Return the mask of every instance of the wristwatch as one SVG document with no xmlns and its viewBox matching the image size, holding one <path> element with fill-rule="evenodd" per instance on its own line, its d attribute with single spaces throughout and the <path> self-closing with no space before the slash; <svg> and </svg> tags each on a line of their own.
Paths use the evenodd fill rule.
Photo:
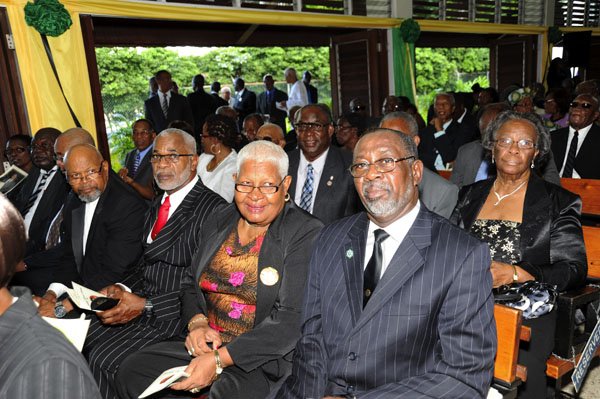
<svg viewBox="0 0 600 399">
<path fill-rule="evenodd" d="M 54 314 L 56 318 L 62 318 L 68 313 L 65 307 L 64 306 L 62 301 L 57 301 L 55 304 L 54 310 Z"/>
<path fill-rule="evenodd" d="M 147 316 L 152 316 L 153 314 L 153 305 L 150 299 L 147 299 L 145 300 L 144 311 Z"/>
</svg>

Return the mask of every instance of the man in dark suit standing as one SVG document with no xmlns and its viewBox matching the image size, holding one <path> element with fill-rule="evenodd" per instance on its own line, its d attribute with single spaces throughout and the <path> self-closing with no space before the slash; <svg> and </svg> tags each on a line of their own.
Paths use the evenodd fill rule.
<svg viewBox="0 0 600 399">
<path fill-rule="evenodd" d="M 318 89 L 314 86 L 310 84 L 312 77 L 311 73 L 309 71 L 305 71 L 303 75 L 303 80 L 302 80 L 306 88 L 309 104 L 317 104 L 318 102 Z"/>
<path fill-rule="evenodd" d="M 234 88 L 236 92 L 233 107 L 238 114 L 238 126 L 241 130 L 243 126 L 243 122 L 246 117 L 251 114 L 256 112 L 256 94 L 253 92 L 245 88 L 245 81 L 241 78 L 236 78 L 234 84 Z"/>
<path fill-rule="evenodd" d="M 417 158 L 417 149 L 411 137 L 389 129 L 381 129 L 362 136 L 356 147 L 351 170 L 358 193 L 367 211 L 325 226 L 315 242 L 304 299 L 302 336 L 296 347 L 292 374 L 278 393 L 277 398 L 312 398 L 335 397 L 388 398 L 415 397 L 448 398 L 485 398 L 492 379 L 496 342 L 489 250 L 486 245 L 420 205 L 417 186 L 421 180 L 423 165 Z"/>
<path fill-rule="evenodd" d="M 194 75 L 192 82 L 193 92 L 187 95 L 187 99 L 192 111 L 194 119 L 194 135 L 197 141 L 200 142 L 200 138 L 202 134 L 202 130 L 206 117 L 211 114 L 214 114 L 217 108 L 217 103 L 214 97 L 204 91 L 205 80 L 202 74 Z"/>
<path fill-rule="evenodd" d="M 141 197 L 148 200 L 152 200 L 155 194 L 154 192 L 152 170 L 150 160 L 152 153 L 152 144 L 156 136 L 154 129 L 150 121 L 146 119 L 140 119 L 134 122 L 132 129 L 132 136 L 134 144 L 136 148 L 127 154 L 125 160 L 125 167 L 118 172 L 123 181 L 136 191 Z"/>
<path fill-rule="evenodd" d="M 63 239 L 59 245 L 52 250 L 29 258 L 27 262 L 34 264 L 45 264 L 51 267 L 51 284 L 44 298 L 49 302 L 50 312 L 41 305 L 40 310 L 45 315 L 60 317 L 65 316 L 58 307 L 64 306 L 68 312 L 73 308 L 69 301 L 56 301 L 66 290 L 64 286 L 56 285 L 58 283 L 70 285 L 71 281 L 78 282 L 91 289 L 98 290 L 108 285 L 121 280 L 133 269 L 142 252 L 141 238 L 144 216 L 147 209 L 146 203 L 115 174 L 111 172 L 108 164 L 96 148 L 88 144 L 78 144 L 69 149 L 65 158 L 65 173 L 73 191 L 63 209 Z"/>
<path fill-rule="evenodd" d="M 451 94 L 445 93 L 440 93 L 435 96 L 434 108 L 435 116 L 427 127 L 419 133 L 421 140 L 419 146 L 419 158 L 424 164 L 424 166 L 434 171 L 438 169 L 445 169 L 446 164 L 454 161 L 459 147 L 466 143 L 475 139 L 476 137 L 474 132 L 458 123 L 453 117 L 455 106 L 454 98 Z"/>
<path fill-rule="evenodd" d="M 259 94 L 257 101 L 257 112 L 263 115 L 269 115 L 269 121 L 281 127 L 284 132 L 286 129 L 286 125 L 285 120 L 287 116 L 286 112 L 277 108 L 275 103 L 283 101 L 287 101 L 288 97 L 286 93 L 274 87 L 275 82 L 271 74 L 264 75 L 263 82 L 265 87 L 265 91 Z"/>
<path fill-rule="evenodd" d="M 315 216 L 325 224 L 360 211 L 360 205 L 353 185 L 353 181 L 348 169 L 352 161 L 350 152 L 331 145 L 334 129 L 329 109 L 325 105 L 315 105 L 303 106 L 298 112 L 295 127 L 298 137 L 299 148 L 288 153 L 290 162 L 289 167 L 289 173 L 293 178 L 289 193 L 297 205 Z"/>
<path fill-rule="evenodd" d="M 229 103 L 220 96 L 221 86 L 220 82 L 216 81 L 211 84 L 211 94 L 215 100 L 217 107 L 215 108 L 218 108 L 222 106 L 229 106 Z"/>
<path fill-rule="evenodd" d="M 36 134 L 31 145 L 32 160 L 35 167 L 23 182 L 23 187 L 15 201 L 16 206 L 23 216 L 28 233 L 27 256 L 45 250 L 46 236 L 51 222 L 63 205 L 70 189 L 64 177 L 56 164 L 54 157 L 54 143 L 60 134 L 59 130 L 52 128 L 42 128 Z M 14 280 L 19 282 L 19 276 Z"/>
<path fill-rule="evenodd" d="M 221 197 L 205 187 L 196 174 L 198 158 L 195 139 L 184 131 L 177 129 L 167 129 L 157 136 L 154 143 L 152 157 L 153 174 L 157 184 L 165 193 L 154 201 L 146 216 L 142 236 L 143 253 L 138 263 L 136 271 L 119 284 L 110 285 L 101 291 L 120 301 L 116 307 L 98 314 L 98 319 L 93 319 L 83 352 L 88 353 L 88 361 L 104 398 L 116 398 L 114 387 L 114 378 L 121 362 L 127 355 L 150 344 L 168 339 L 179 333 L 183 327 L 180 316 L 179 288 L 186 267 L 190 266 L 192 256 L 201 241 L 200 231 L 205 218 L 227 203 Z"/>
<path fill-rule="evenodd" d="M 600 127 L 593 123 L 599 117 L 599 106 L 597 97 L 587 94 L 583 94 L 576 97 L 570 105 L 569 116 L 569 127 L 557 130 L 552 133 L 552 143 L 551 147 L 556 165 L 561 177 L 573 178 L 600 179 L 600 158 L 597 153 L 600 146 Z"/>
<path fill-rule="evenodd" d="M 156 95 L 148 99 L 144 102 L 145 112 L 145 118 L 150 120 L 156 131 L 159 132 L 167 128 L 168 124 L 175 120 L 184 120 L 194 127 L 194 118 L 187 99 L 183 96 L 172 91 L 172 81 L 170 72 L 162 69 L 155 74 L 159 89 Z"/>
</svg>

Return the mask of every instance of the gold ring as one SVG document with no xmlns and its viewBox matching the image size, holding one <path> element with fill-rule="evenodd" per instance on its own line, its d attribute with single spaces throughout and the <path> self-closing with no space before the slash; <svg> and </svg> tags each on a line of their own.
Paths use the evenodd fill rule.
<svg viewBox="0 0 600 399">
<path fill-rule="evenodd" d="M 199 388 L 193 388 L 189 390 L 191 391 L 189 392 L 194 393 L 199 393 L 201 389 Z"/>
</svg>

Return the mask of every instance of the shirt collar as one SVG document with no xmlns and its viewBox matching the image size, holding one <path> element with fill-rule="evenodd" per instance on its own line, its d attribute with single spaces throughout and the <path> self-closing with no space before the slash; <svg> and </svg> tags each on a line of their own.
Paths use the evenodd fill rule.
<svg viewBox="0 0 600 399">
<path fill-rule="evenodd" d="M 310 162 L 306 159 L 302 151 L 300 151 L 300 161 L 299 168 L 305 169 L 309 163 L 312 165 L 314 170 L 316 174 L 320 175 L 324 168 L 325 163 L 329 149 L 329 146 L 318 158 Z"/>
<path fill-rule="evenodd" d="M 569 125 L 569 132 L 572 136 L 576 130 L 578 133 L 579 138 L 580 138 L 588 133 L 591 128 L 593 124 L 593 123 L 581 129 L 576 129 Z"/>
<path fill-rule="evenodd" d="M 374 231 L 378 229 L 384 229 L 393 239 L 399 243 L 401 243 L 412 226 L 420 210 L 420 201 L 417 201 L 417 204 L 407 213 L 384 228 L 381 227 L 372 221 L 370 221 L 369 226 L 368 234 L 373 234 Z"/>
<path fill-rule="evenodd" d="M 141 151 L 140 150 L 136 150 L 139 155 L 140 155 L 140 159 L 143 159 L 148 152 L 152 150 L 153 146 L 153 144 L 151 144 L 145 149 Z"/>
<path fill-rule="evenodd" d="M 172 209 L 176 209 L 183 201 L 199 180 L 197 174 L 190 182 L 172 194 L 170 195 L 165 192 L 162 197 L 161 204 L 162 204 L 168 195 L 170 199 L 170 204 Z"/>
</svg>

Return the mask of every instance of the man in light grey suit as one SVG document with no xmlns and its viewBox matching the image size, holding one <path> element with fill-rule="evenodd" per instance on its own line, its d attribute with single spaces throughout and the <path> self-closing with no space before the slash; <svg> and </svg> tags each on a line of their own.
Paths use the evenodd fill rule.
<svg viewBox="0 0 600 399">
<path fill-rule="evenodd" d="M 453 211 L 458 199 L 458 187 L 427 168 L 423 170 L 422 179 L 418 187 L 420 200 L 431 211 L 448 219 Z M 412 138 L 418 147 L 421 138 L 418 135 L 418 126 L 416 121 L 413 116 L 405 112 L 396 111 L 385 115 L 380 123 L 380 127 L 396 130 L 408 135 Z"/>
<path fill-rule="evenodd" d="M 420 205 L 416 187 L 421 180 L 423 165 L 417 158 L 417 150 L 412 138 L 393 130 L 380 129 L 363 136 L 356 146 L 351 170 L 358 193 L 367 211 L 340 220 L 325 227 L 315 242 L 304 299 L 302 336 L 296 347 L 292 374 L 275 396 L 281 398 L 359 397 L 364 399 L 383 398 L 484 398 L 492 380 L 496 343 L 489 250 L 487 246 Z"/>
</svg>

